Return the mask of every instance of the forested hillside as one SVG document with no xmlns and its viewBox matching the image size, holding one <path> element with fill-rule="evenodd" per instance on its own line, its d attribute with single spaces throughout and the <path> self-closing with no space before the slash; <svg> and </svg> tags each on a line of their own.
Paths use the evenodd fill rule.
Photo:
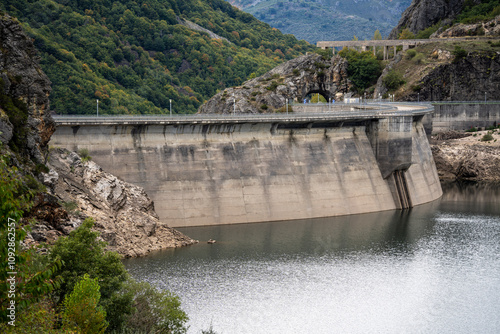
<svg viewBox="0 0 500 334">
<path fill-rule="evenodd" d="M 222 0 L 147 0 L 141 2 L 129 1 L 95 0 L 1 0 L 0 9 L 19 19 L 34 41 L 40 53 L 42 67 L 52 82 L 51 108 L 60 114 L 87 114 L 96 112 L 96 100 L 99 99 L 99 114 L 168 113 L 170 98 L 175 113 L 194 113 L 202 102 L 216 93 L 219 89 L 240 84 L 251 76 L 262 74 L 283 61 L 293 58 L 314 48 L 309 44 L 290 35 L 285 35 Z M 218 35 L 224 39 L 212 39 L 208 33 L 190 29 L 180 23 L 181 19 L 188 20 Z"/>
<path fill-rule="evenodd" d="M 226 0 L 231 3 L 285 33 L 293 34 L 298 38 L 307 40 L 311 43 L 315 43 L 320 40 L 351 40 L 355 34 L 359 39 L 371 39 L 375 30 L 379 30 L 385 38 L 397 23 L 402 13 L 410 4 L 412 0 L 278 0 Z"/>
</svg>

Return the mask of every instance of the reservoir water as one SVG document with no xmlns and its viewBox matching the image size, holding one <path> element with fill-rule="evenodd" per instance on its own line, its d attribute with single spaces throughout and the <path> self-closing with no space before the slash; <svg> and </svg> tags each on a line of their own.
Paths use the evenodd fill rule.
<svg viewBox="0 0 500 334">
<path fill-rule="evenodd" d="M 180 296 L 183 310 L 190 316 L 188 333 L 200 333 L 212 326 L 217 333 L 428 333 L 500 333 L 500 185 L 462 184 L 443 185 L 444 195 L 441 200 L 406 211 L 393 211 L 353 216 L 282 222 L 189 228 L 179 229 L 191 237 L 200 240 L 200 244 L 180 249 L 159 252 L 143 258 L 125 260 L 125 265 L 134 278 L 147 281 L 162 289 L 168 289 Z M 214 245 L 205 243 L 210 238 L 218 240 Z"/>
</svg>

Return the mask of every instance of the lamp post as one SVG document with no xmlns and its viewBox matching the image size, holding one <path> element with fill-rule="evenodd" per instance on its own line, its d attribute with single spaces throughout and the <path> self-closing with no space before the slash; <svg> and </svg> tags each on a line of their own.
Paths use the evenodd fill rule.
<svg viewBox="0 0 500 334">
<path fill-rule="evenodd" d="M 487 100 L 487 92 L 485 92 L 485 104 Z"/>
<path fill-rule="evenodd" d="M 419 102 L 419 93 L 417 93 L 418 95 L 418 104 Z"/>
<path fill-rule="evenodd" d="M 235 113 L 236 107 L 235 100 L 235 96 L 233 91 L 233 116 Z"/>
<path fill-rule="evenodd" d="M 96 101 L 97 101 L 97 118 L 99 115 L 98 111 L 100 110 L 98 108 L 99 102 L 98 98 Z"/>
<path fill-rule="evenodd" d="M 173 100 L 169 99 L 170 105 L 170 116 L 172 116 L 172 101 Z"/>
</svg>

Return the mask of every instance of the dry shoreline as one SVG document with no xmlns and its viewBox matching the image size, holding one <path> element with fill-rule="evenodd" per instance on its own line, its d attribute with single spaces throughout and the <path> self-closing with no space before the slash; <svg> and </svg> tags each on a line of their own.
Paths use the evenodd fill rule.
<svg viewBox="0 0 500 334">
<path fill-rule="evenodd" d="M 495 130 L 487 130 L 474 132 L 452 131 L 433 135 L 430 142 L 439 177 L 442 181 L 457 180 L 480 181 L 491 181 L 496 182 L 500 181 L 500 128 Z M 493 139 L 489 141 L 480 140 L 488 133 L 492 135 Z"/>
</svg>

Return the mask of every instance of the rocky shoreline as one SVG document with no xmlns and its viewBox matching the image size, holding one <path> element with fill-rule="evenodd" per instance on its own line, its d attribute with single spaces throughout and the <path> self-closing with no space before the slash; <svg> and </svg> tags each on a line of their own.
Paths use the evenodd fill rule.
<svg viewBox="0 0 500 334">
<path fill-rule="evenodd" d="M 109 250 L 118 252 L 124 257 L 134 257 L 143 256 L 153 251 L 190 245 L 197 242 L 163 223 L 159 219 L 154 209 L 154 203 L 148 196 L 143 188 L 124 182 L 108 172 L 103 171 L 101 167 L 91 160 L 82 159 L 78 154 L 61 149 L 51 149 L 48 161 L 49 172 L 41 175 L 48 192 L 39 195 L 30 214 L 31 218 L 35 218 L 39 222 L 32 229 L 30 234 L 32 242 L 54 242 L 58 237 L 67 235 L 89 217 L 95 220 L 94 229 L 101 233 L 101 238 L 107 242 Z"/>
<path fill-rule="evenodd" d="M 431 146 L 439 177 L 443 181 L 461 180 L 468 181 L 479 181 L 496 182 L 500 181 L 500 128 L 495 130 L 488 130 L 473 132 L 465 132 L 451 131 L 444 133 L 440 133 L 432 136 L 431 141 Z M 486 141 L 484 139 L 489 133 L 493 139 Z"/>
</svg>

